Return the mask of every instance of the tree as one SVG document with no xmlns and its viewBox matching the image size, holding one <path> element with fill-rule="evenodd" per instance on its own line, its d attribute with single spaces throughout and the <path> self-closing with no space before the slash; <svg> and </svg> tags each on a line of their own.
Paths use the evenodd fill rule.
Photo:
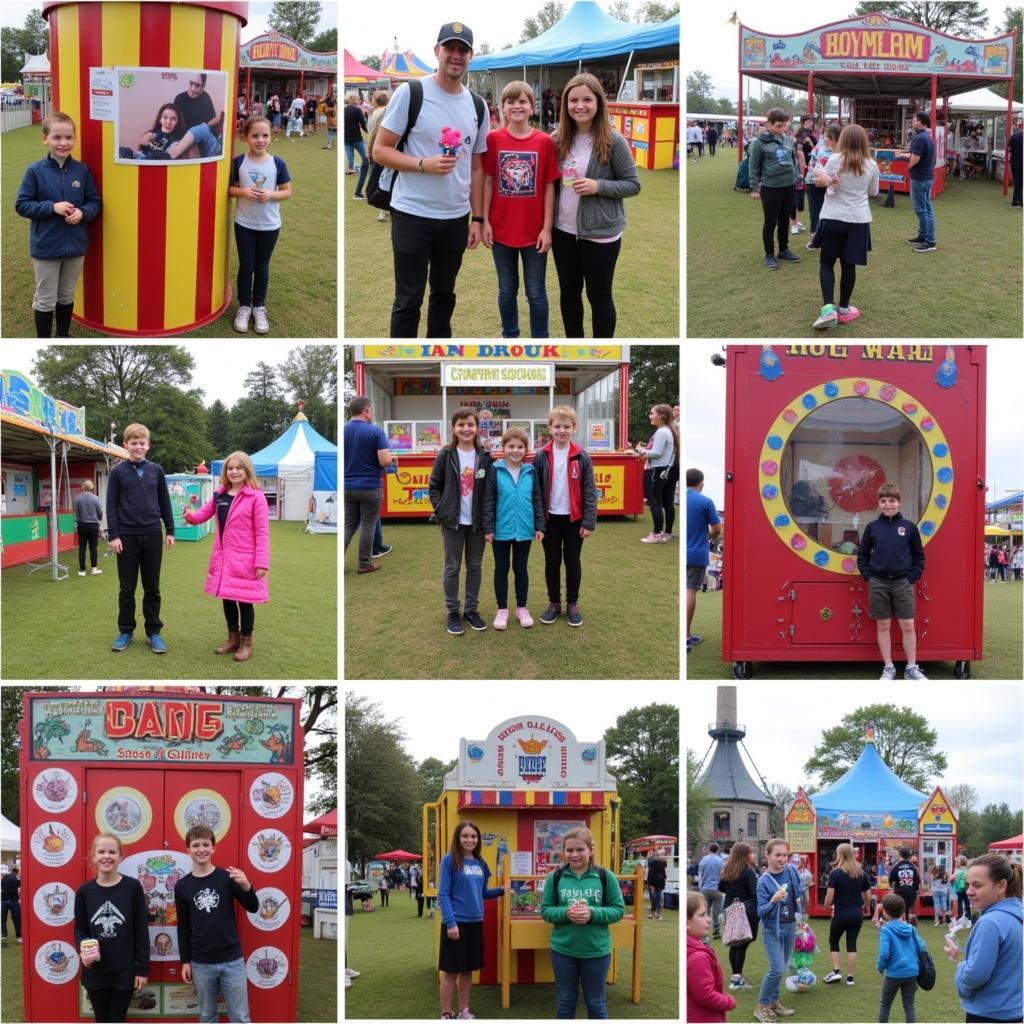
<svg viewBox="0 0 1024 1024">
<path fill-rule="evenodd" d="M 558 0 L 546 0 L 536 15 L 526 18 L 519 42 L 525 42 L 538 36 L 545 32 L 563 18 L 565 12 L 563 3 Z"/>
<path fill-rule="evenodd" d="M 19 82 L 26 55 L 47 54 L 49 46 L 49 26 L 47 21 L 43 19 L 39 10 L 33 9 L 28 12 L 22 29 L 3 27 L 0 31 L 0 67 L 3 82 Z"/>
<path fill-rule="evenodd" d="M 806 97 L 800 99 L 792 92 L 777 85 L 773 85 L 763 91 L 762 95 L 758 98 L 749 97 L 744 108 L 746 113 L 761 115 L 774 108 L 781 108 L 794 114 L 794 119 L 798 112 L 797 108 L 806 105 Z"/>
<path fill-rule="evenodd" d="M 230 415 L 228 410 L 221 401 L 217 398 L 207 410 L 208 434 L 211 450 L 220 457 L 226 456 L 230 450 L 229 446 L 230 432 Z"/>
<path fill-rule="evenodd" d="M 638 440 L 646 441 L 653 432 L 649 418 L 650 408 L 656 404 L 674 405 L 679 399 L 679 374 L 678 351 L 674 346 L 639 345 L 630 347 L 631 358 L 629 387 L 630 397 L 630 416 L 627 432 L 629 440 L 634 443 Z"/>
<path fill-rule="evenodd" d="M 804 766 L 806 773 L 819 775 L 823 786 L 828 786 L 840 778 L 852 765 L 863 751 L 865 730 L 870 721 L 875 725 L 875 745 L 878 753 L 887 766 L 906 783 L 919 791 L 927 789 L 931 778 L 941 775 L 947 764 L 946 755 L 934 748 L 938 736 L 924 717 L 909 707 L 897 708 L 889 704 L 880 703 L 858 709 L 844 716 L 840 725 L 824 731 L 820 742 Z"/>
<path fill-rule="evenodd" d="M 651 0 L 645 0 L 639 6 L 636 20 L 641 23 L 659 23 L 669 19 L 679 12 L 680 4 L 665 4 Z"/>
<path fill-rule="evenodd" d="M 973 811 L 978 806 L 979 794 L 975 787 L 969 784 L 958 784 L 943 788 L 949 800 L 957 807 L 958 817 Z"/>
<path fill-rule="evenodd" d="M 280 376 L 296 402 L 301 399 L 305 404 L 304 413 L 317 431 L 333 442 L 337 442 L 337 355 L 335 346 L 319 345 L 298 347 L 290 351 L 286 360 L 279 368 Z"/>
<path fill-rule="evenodd" d="M 692 750 L 688 749 L 686 755 L 686 805 L 687 809 L 686 830 L 686 840 L 688 849 L 698 849 L 710 831 L 710 815 L 715 799 L 706 783 L 697 781 L 697 772 L 698 762 Z"/>
<path fill-rule="evenodd" d="M 490 42 L 484 41 L 479 44 L 474 52 L 475 55 L 482 56 L 488 55 L 494 52 Z"/>
<path fill-rule="evenodd" d="M 698 69 L 687 75 L 686 82 L 686 111 L 694 113 L 706 112 L 714 102 L 713 97 L 714 84 L 710 75 Z"/>
<path fill-rule="evenodd" d="M 607 7 L 607 13 L 612 17 L 627 23 L 630 19 L 629 0 L 613 0 Z"/>
<path fill-rule="evenodd" d="M 304 46 L 308 46 L 319 23 L 322 9 L 321 3 L 316 0 L 278 0 L 274 4 L 267 22 L 271 30 L 282 33 Z"/>
<path fill-rule="evenodd" d="M 416 770 L 420 783 L 419 792 L 420 804 L 435 802 L 442 791 L 445 775 L 456 768 L 458 764 L 457 757 L 446 763 L 434 757 L 428 757 L 417 766 Z"/>
<path fill-rule="evenodd" d="M 360 63 L 375 70 L 380 70 L 381 64 L 379 55 L 370 54 L 370 55 L 359 58 Z"/>
<path fill-rule="evenodd" d="M 769 834 L 773 837 L 783 837 L 785 830 L 785 815 L 794 798 L 794 793 L 789 787 L 782 783 L 771 783 L 768 787 L 768 793 L 773 799 L 774 805 L 769 814 Z"/>
<path fill-rule="evenodd" d="M 337 52 L 338 46 L 338 39 L 337 28 L 334 27 L 321 32 L 312 39 L 306 44 L 308 49 L 316 53 L 328 53 Z"/>
<path fill-rule="evenodd" d="M 1012 812 L 1007 804 L 1004 802 L 998 805 L 988 803 L 981 812 L 979 818 L 980 832 L 979 853 L 987 852 L 989 844 L 1009 838 L 1022 833 L 1022 811 Z"/>
<path fill-rule="evenodd" d="M 878 13 L 915 22 L 931 29 L 962 37 L 979 38 L 984 34 L 988 23 L 988 16 L 982 3 L 971 0 L 960 0 L 956 3 L 935 2 L 935 0 L 906 0 L 902 2 L 887 0 L 866 0 L 857 4 L 853 16 Z"/>
<path fill-rule="evenodd" d="M 714 112 L 729 115 L 736 115 L 738 112 L 736 102 L 724 97 L 720 97 L 715 101 Z"/>
<path fill-rule="evenodd" d="M 995 34 L 1008 34 L 1016 29 L 1017 35 L 1017 46 L 1021 47 L 1021 42 L 1024 37 L 1024 6 L 1008 7 L 1004 9 L 1004 21 L 996 30 Z M 1024 89 L 1024 76 L 1017 74 L 1014 80 L 1014 102 L 1022 102 L 1022 89 Z M 1007 98 L 1009 91 L 1009 82 L 1002 81 L 991 84 L 989 88 L 1003 98 Z"/>
</svg>

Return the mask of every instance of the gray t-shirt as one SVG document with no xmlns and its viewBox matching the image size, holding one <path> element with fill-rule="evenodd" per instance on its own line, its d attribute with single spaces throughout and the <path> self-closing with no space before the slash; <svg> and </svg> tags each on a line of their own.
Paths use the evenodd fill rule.
<svg viewBox="0 0 1024 1024">
<path fill-rule="evenodd" d="M 100 523 L 102 519 L 102 505 L 98 497 L 93 492 L 83 492 L 75 501 L 75 518 L 77 523 Z"/>
<path fill-rule="evenodd" d="M 280 202 L 272 199 L 262 203 L 242 197 L 237 200 L 235 215 L 235 223 L 254 230 L 274 230 L 281 228 Z M 272 156 L 263 161 L 253 161 L 247 152 L 239 167 L 238 184 L 242 189 L 252 186 L 272 192 L 291 179 L 286 177 L 279 181 L 276 162 Z"/>
<path fill-rule="evenodd" d="M 423 103 L 404 150 L 408 155 L 424 158 L 441 154 L 441 130 L 448 127 L 459 132 L 460 140 L 457 150 L 458 161 L 452 173 L 444 175 L 406 171 L 397 174 L 391 190 L 391 207 L 400 212 L 433 219 L 453 219 L 469 214 L 473 154 L 483 154 L 487 148 L 487 123 L 478 131 L 476 110 L 470 91 L 463 87 L 458 96 L 447 93 L 430 77 L 422 79 Z M 402 84 L 394 94 L 381 121 L 381 127 L 401 137 L 408 123 L 409 87 Z"/>
</svg>

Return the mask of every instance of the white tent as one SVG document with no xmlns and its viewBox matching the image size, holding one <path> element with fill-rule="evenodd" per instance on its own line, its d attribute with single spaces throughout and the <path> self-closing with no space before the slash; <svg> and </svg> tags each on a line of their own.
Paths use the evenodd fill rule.
<svg viewBox="0 0 1024 1024">
<path fill-rule="evenodd" d="M 1008 105 L 1007 98 L 1002 97 L 989 89 L 983 88 L 973 91 L 954 95 L 949 98 L 949 106 L 951 114 L 959 115 L 963 113 L 993 113 L 1005 115 Z M 1024 104 L 1014 101 L 1013 107 L 1014 113 L 1019 113 L 1024 108 Z"/>
<path fill-rule="evenodd" d="M 19 827 L 15 825 L 4 816 L 0 815 L 0 851 L 5 852 L 16 852 L 20 851 L 21 845 L 21 836 Z"/>
</svg>

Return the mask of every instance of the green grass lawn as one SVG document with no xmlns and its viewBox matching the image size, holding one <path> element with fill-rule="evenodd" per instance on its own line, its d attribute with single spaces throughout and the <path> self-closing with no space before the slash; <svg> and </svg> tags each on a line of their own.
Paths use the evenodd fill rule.
<svg viewBox="0 0 1024 1024">
<path fill-rule="evenodd" d="M 312 928 L 302 928 L 300 935 L 300 950 L 298 973 L 297 1022 L 327 1022 L 336 1020 L 338 1011 L 336 962 L 339 952 L 337 941 L 313 939 Z M 28 952 L 29 946 L 14 944 L 12 925 L 8 922 L 8 934 L 12 936 L 0 955 L 4 980 L 0 1002 L 0 1019 L 6 1024 L 25 1020 L 22 987 L 22 952 Z M 258 994 L 251 990 L 249 998 L 258 998 Z M 23 898 L 22 912 L 26 914 L 26 906 Z"/>
<path fill-rule="evenodd" d="M 1011 583 L 984 586 L 984 660 L 971 663 L 972 679 L 1020 679 L 1024 653 L 1021 628 L 1024 586 Z M 732 663 L 721 661 L 722 627 L 722 591 L 698 593 L 693 629 L 705 641 L 687 656 L 687 677 L 691 679 L 732 679 Z M 821 662 L 754 662 L 754 679 L 820 679 L 824 670 L 830 679 L 876 679 L 881 667 L 881 659 L 867 662 L 829 662 L 826 669 Z M 922 662 L 922 667 L 929 679 L 953 679 L 953 661 Z M 903 666 L 897 661 L 898 672 Z"/>
<path fill-rule="evenodd" d="M 810 328 L 821 307 L 817 253 L 805 251 L 808 233 L 792 236 L 793 249 L 803 260 L 769 272 L 764 267 L 761 241 L 762 207 L 745 192 L 733 190 L 737 165 L 734 151 L 725 150 L 715 160 L 687 161 L 687 333 L 689 337 L 827 337 L 832 340 L 902 338 L 1021 337 L 1022 325 L 1021 209 L 1013 209 L 1000 184 L 986 180 L 962 181 L 948 177 L 945 191 L 934 202 L 939 251 L 916 255 L 905 240 L 917 235 L 917 223 L 908 195 L 897 195 L 894 208 L 884 208 L 879 200 L 871 200 L 873 246 L 867 267 L 858 267 L 853 302 L 864 314 L 858 321 L 819 332 Z M 799 216 L 809 229 L 809 209 Z"/>
<path fill-rule="evenodd" d="M 438 527 L 426 523 L 384 522 L 384 538 L 394 551 L 380 561 L 381 572 L 357 576 L 358 538 L 354 538 L 345 557 L 345 679 L 576 679 L 674 679 L 679 673 L 679 542 L 649 546 L 638 542 L 651 529 L 648 516 L 636 520 L 600 518 L 596 532 L 583 544 L 580 607 L 585 622 L 581 628 L 569 628 L 564 615 L 551 626 L 539 623 L 539 614 L 547 605 L 542 545 L 534 542 L 529 559 L 530 587 L 529 605 L 536 626 L 524 631 L 512 615 L 507 632 L 494 631 L 493 557 L 489 551 L 484 556 L 479 610 L 489 629 L 453 637 L 445 631 L 445 609 L 441 583 L 442 553 Z M 513 577 L 510 572 L 510 601 L 514 605 Z"/>
<path fill-rule="evenodd" d="M 617 336 L 632 338 L 678 338 L 680 326 L 679 281 L 679 175 L 671 170 L 640 171 L 641 193 L 624 201 L 627 223 L 614 278 L 614 297 L 617 310 Z M 351 338 L 378 338 L 388 336 L 393 287 L 390 224 L 376 221 L 378 210 L 352 198 L 357 177 L 343 177 L 345 250 L 345 336 Z M 457 303 L 452 324 L 455 338 L 494 338 L 501 335 L 497 303 L 497 278 L 491 253 L 482 247 L 466 252 L 457 282 Z M 548 254 L 546 283 L 549 302 L 549 331 L 552 338 L 565 336 L 559 309 L 559 291 L 553 255 Z M 529 318 L 524 289 L 519 287 L 520 326 L 524 337 L 529 336 Z M 589 304 L 585 301 L 585 334 L 592 335 Z M 420 337 L 426 332 L 426 298 L 420 324 Z"/>
<path fill-rule="evenodd" d="M 337 338 L 338 285 L 337 204 L 338 149 L 325 153 L 323 132 L 302 139 L 275 137 L 270 151 L 285 161 L 292 179 L 293 197 L 281 204 L 282 228 L 271 262 L 267 305 L 271 326 L 269 337 Z M 38 127 L 27 127 L 4 133 L 2 152 L 2 199 L 4 212 L 2 237 L 3 287 L 2 333 L 4 337 L 35 337 L 31 300 L 34 287 L 33 268 L 28 249 L 29 221 L 15 213 L 14 201 L 26 167 L 46 154 Z M 238 305 L 235 297 L 238 261 L 232 226 L 228 229 L 228 279 L 233 299 L 220 319 L 179 337 L 241 337 L 231 326 Z M 103 338 L 109 335 L 72 323 L 71 334 L 79 338 Z M 247 150 L 244 142 L 236 137 L 233 149 L 236 155 Z M 102 195 L 104 203 L 116 202 L 116 196 Z M 250 324 L 249 338 L 256 337 Z"/>
<path fill-rule="evenodd" d="M 244 664 L 212 652 L 225 639 L 226 627 L 220 601 L 203 593 L 213 535 L 198 542 L 179 541 L 171 551 L 164 550 L 161 575 L 162 617 L 168 654 L 155 656 L 145 642 L 141 605 L 141 582 L 136 592 L 138 625 L 132 645 L 120 654 L 109 649 L 117 633 L 118 585 L 116 556 L 100 557 L 101 576 L 78 577 L 77 550 L 62 553 L 59 560 L 71 570 L 67 579 L 53 583 L 47 569 L 29 576 L 26 564 L 2 570 L 2 679 L 238 679 L 337 679 L 336 624 L 336 534 L 304 535 L 301 522 L 271 522 L 270 527 L 272 565 L 269 578 L 270 602 L 256 607 L 253 658 Z M 101 556 L 108 546 L 100 541 Z"/>
<path fill-rule="evenodd" d="M 344 993 L 345 1019 L 422 1019 L 440 1016 L 433 920 L 416 917 L 416 903 L 403 891 L 391 893 L 390 907 L 369 914 L 358 912 L 348 920 L 347 964 L 362 973 Z M 666 910 L 663 922 L 643 921 L 643 937 L 640 1004 L 631 1003 L 632 952 L 621 949 L 618 954 L 618 982 L 605 988 L 610 1018 L 665 1019 L 679 1018 L 679 933 L 676 910 Z M 499 985 L 473 986 L 470 1007 L 477 1018 L 532 1019 L 554 1019 L 555 1012 L 554 984 L 511 985 L 511 1008 L 502 1010 Z M 587 1017 L 581 995 L 576 1017 Z"/>
</svg>

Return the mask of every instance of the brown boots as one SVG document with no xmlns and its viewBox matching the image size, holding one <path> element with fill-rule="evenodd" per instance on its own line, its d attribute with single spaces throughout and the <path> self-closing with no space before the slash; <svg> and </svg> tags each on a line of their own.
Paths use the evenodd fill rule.
<svg viewBox="0 0 1024 1024">
<path fill-rule="evenodd" d="M 228 639 L 226 643 L 216 648 L 215 653 L 219 655 L 231 654 L 239 649 L 240 641 L 240 634 L 236 631 L 228 631 Z"/>
<path fill-rule="evenodd" d="M 251 658 L 253 650 L 253 639 L 252 635 L 240 634 L 239 639 L 238 649 L 234 655 L 234 661 L 241 662 L 247 661 Z"/>
</svg>

